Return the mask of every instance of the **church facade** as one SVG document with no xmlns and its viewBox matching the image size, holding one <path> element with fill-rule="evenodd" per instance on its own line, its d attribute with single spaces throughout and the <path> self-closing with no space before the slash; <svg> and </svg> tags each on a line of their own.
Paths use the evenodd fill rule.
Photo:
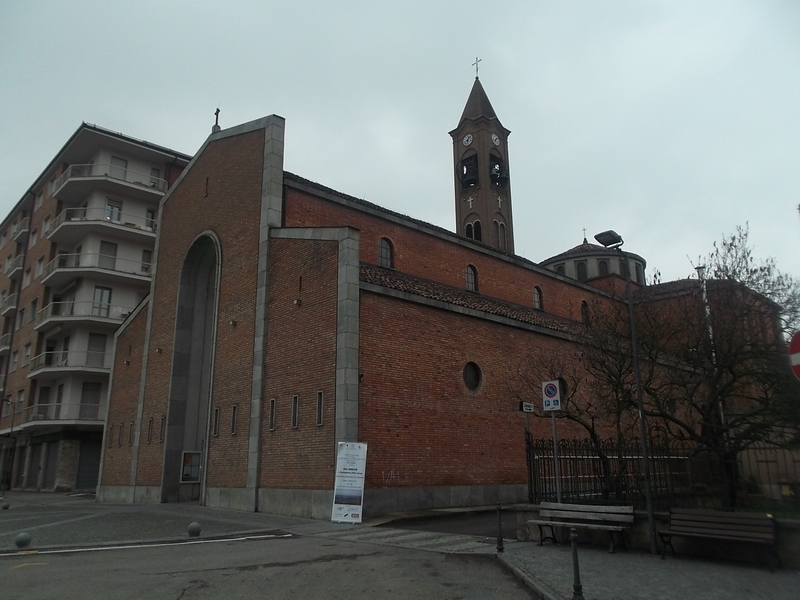
<svg viewBox="0 0 800 600">
<path fill-rule="evenodd" d="M 100 502 L 191 501 L 213 506 L 330 519 L 337 442 L 368 443 L 364 513 L 370 515 L 427 508 L 517 502 L 528 498 L 523 414 L 519 410 L 520 393 L 533 357 L 575 361 L 588 307 L 612 301 L 611 286 L 581 281 L 515 255 L 507 137 L 477 77 L 462 117 L 453 132 L 456 232 L 452 232 L 313 183 L 283 169 L 284 119 L 275 115 L 211 134 L 162 201 L 150 294 L 117 330 L 98 494 Z M 550 422 L 533 419 L 534 437 L 549 437 Z M 581 435 L 574 425 L 562 424 L 561 436 Z M 528 401 L 539 402 L 541 391 L 530 387 Z M 631 270 L 644 259 L 628 254 Z M 619 279 L 619 264 L 605 278 Z"/>
</svg>

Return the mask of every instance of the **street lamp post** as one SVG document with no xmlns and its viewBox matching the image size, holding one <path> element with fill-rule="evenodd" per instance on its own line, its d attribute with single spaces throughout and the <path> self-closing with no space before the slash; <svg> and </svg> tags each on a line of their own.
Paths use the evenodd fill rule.
<svg viewBox="0 0 800 600">
<path fill-rule="evenodd" d="M 634 371 L 640 430 L 640 439 L 644 471 L 644 477 L 648 523 L 649 542 L 651 554 L 657 554 L 655 523 L 648 447 L 647 440 L 647 429 L 638 356 L 638 347 L 633 305 L 630 267 L 627 260 L 621 250 L 624 241 L 618 233 L 612 230 L 608 230 L 595 235 L 595 239 L 606 248 L 613 249 L 618 252 L 621 260 L 625 267 L 627 298 L 631 335 L 632 359 Z"/>
</svg>

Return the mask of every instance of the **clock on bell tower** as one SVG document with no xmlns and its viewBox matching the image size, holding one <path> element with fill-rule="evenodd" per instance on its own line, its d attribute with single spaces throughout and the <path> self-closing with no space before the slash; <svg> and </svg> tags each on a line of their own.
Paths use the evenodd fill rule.
<svg viewBox="0 0 800 600">
<path fill-rule="evenodd" d="M 493 247 L 510 254 L 514 254 L 513 231 L 508 163 L 508 136 L 511 132 L 502 126 L 493 109 L 477 75 L 458 125 L 450 134 L 453 140 L 455 175 L 456 224 L 458 234 Z"/>
</svg>

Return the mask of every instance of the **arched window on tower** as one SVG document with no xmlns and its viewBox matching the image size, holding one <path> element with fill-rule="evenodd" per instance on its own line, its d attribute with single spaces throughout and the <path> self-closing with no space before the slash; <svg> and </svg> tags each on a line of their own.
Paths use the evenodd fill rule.
<svg viewBox="0 0 800 600">
<path fill-rule="evenodd" d="M 498 244 L 498 249 L 505 251 L 507 248 L 506 227 L 505 224 L 497 220 L 494 221 L 494 222 Z"/>
<path fill-rule="evenodd" d="M 504 186 L 508 181 L 508 177 L 507 170 L 501 157 L 493 152 L 490 155 L 490 176 L 492 184 L 496 186 Z"/>
<path fill-rule="evenodd" d="M 541 288 L 535 285 L 533 292 L 533 307 L 539 310 L 543 310 L 543 297 Z"/>
<path fill-rule="evenodd" d="M 394 268 L 394 262 L 393 258 L 394 254 L 393 249 L 393 245 L 389 239 L 384 237 L 380 239 L 378 249 L 379 257 L 378 255 L 379 262 L 379 266 L 387 268 Z"/>
<path fill-rule="evenodd" d="M 482 237 L 481 224 L 479 220 L 477 220 L 472 223 L 472 230 L 473 234 L 471 237 L 477 241 L 482 241 Z"/>
<path fill-rule="evenodd" d="M 473 154 L 463 157 L 460 162 L 459 171 L 459 177 L 462 183 L 463 187 L 468 188 L 478 185 L 478 159 L 477 154 Z"/>
<path fill-rule="evenodd" d="M 608 275 L 609 270 L 608 267 L 608 262 L 605 260 L 600 260 L 598 264 L 599 268 L 599 272 L 600 276 L 603 276 Z"/>
<path fill-rule="evenodd" d="M 579 262 L 576 264 L 577 274 L 577 279 L 580 281 L 585 281 L 587 278 L 587 267 L 586 262 Z"/>
<path fill-rule="evenodd" d="M 584 324 L 589 325 L 590 323 L 590 315 L 589 306 L 586 301 L 581 301 L 581 319 Z"/>
<path fill-rule="evenodd" d="M 476 268 L 472 265 L 468 265 L 466 269 L 466 287 L 467 291 L 478 292 L 478 277 Z"/>
</svg>

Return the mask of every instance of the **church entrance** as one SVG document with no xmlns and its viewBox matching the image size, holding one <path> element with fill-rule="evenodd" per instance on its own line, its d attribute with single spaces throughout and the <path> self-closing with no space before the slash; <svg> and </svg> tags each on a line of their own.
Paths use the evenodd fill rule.
<svg viewBox="0 0 800 600">
<path fill-rule="evenodd" d="M 205 466 L 209 433 L 208 432 L 218 294 L 219 254 L 217 245 L 211 236 L 205 235 L 194 242 L 185 259 L 179 285 L 167 426 L 166 444 L 162 480 L 162 502 L 203 501 L 206 476 Z"/>
</svg>

